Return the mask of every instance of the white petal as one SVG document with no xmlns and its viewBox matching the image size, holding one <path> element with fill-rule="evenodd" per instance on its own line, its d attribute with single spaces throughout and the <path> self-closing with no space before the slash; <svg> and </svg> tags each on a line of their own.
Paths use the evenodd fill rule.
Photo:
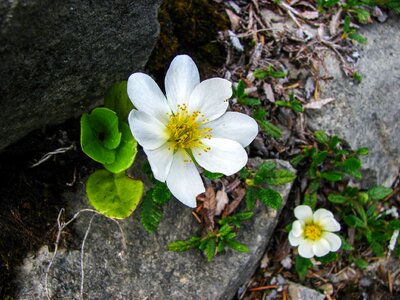
<svg viewBox="0 0 400 300">
<path fill-rule="evenodd" d="M 169 119 L 169 115 L 171 111 L 165 97 L 160 89 L 156 83 L 151 77 L 146 74 L 142 73 L 134 73 L 129 77 L 127 85 L 127 92 L 129 97 L 131 101 L 134 105 L 137 110 L 145 112 L 150 115 L 160 120 L 164 123 Z"/>
<path fill-rule="evenodd" d="M 289 234 L 288 238 L 291 245 L 294 246 L 298 246 L 304 239 L 303 237 L 299 236 L 295 236 L 292 231 Z"/>
<path fill-rule="evenodd" d="M 228 107 L 229 103 L 227 100 L 232 96 L 232 84 L 227 80 L 220 78 L 212 78 L 201 82 L 201 83 L 196 86 L 190 97 L 189 104 L 189 112 L 199 111 L 204 114 L 206 119 L 210 121 L 217 119 L 225 113 Z"/>
<path fill-rule="evenodd" d="M 332 217 L 327 217 L 329 218 L 325 218 L 319 221 L 319 225 L 323 228 L 324 231 L 328 231 L 335 232 L 340 230 L 341 228 L 340 224 Z"/>
<path fill-rule="evenodd" d="M 152 150 L 158 148 L 162 145 L 168 140 L 168 136 L 166 131 L 166 127 L 159 121 L 155 118 L 142 111 L 132 110 L 129 115 L 128 119 L 131 131 L 133 135 L 139 144 L 145 149 Z"/>
<path fill-rule="evenodd" d="M 195 165 L 192 161 L 185 161 L 190 159 L 189 155 L 180 150 L 181 151 L 176 152 L 173 158 L 172 164 L 166 182 L 168 187 L 173 195 L 180 201 L 184 204 L 192 208 L 196 207 L 196 196 L 201 193 L 205 192 L 204 186 L 198 171 Z"/>
<path fill-rule="evenodd" d="M 328 242 L 328 241 L 323 238 L 321 238 L 313 243 L 313 252 L 314 252 L 316 256 L 320 257 L 324 256 L 330 252 L 330 246 Z"/>
<path fill-rule="evenodd" d="M 333 233 L 329 232 L 324 232 L 323 236 L 322 237 L 329 243 L 330 247 L 330 251 L 332 251 L 334 252 L 340 249 L 342 242 L 339 236 Z"/>
<path fill-rule="evenodd" d="M 178 104 L 188 103 L 191 94 L 200 81 L 199 73 L 197 67 L 194 62 L 189 56 L 185 55 L 179 55 L 174 58 L 166 74 L 165 81 L 165 85 L 167 100 L 170 106 L 174 113 L 176 113 Z"/>
<path fill-rule="evenodd" d="M 153 173 L 155 178 L 164 183 L 170 170 L 173 158 L 173 147 L 171 147 L 170 143 L 166 143 L 159 148 L 152 150 L 143 149 L 147 156 Z"/>
<path fill-rule="evenodd" d="M 215 138 L 224 138 L 231 139 L 240 143 L 244 147 L 250 144 L 258 134 L 258 125 L 256 121 L 252 118 L 244 114 L 235 112 L 227 112 L 219 118 L 213 121 L 207 123 L 202 127 L 211 128 L 212 130 L 211 135 Z"/>
<path fill-rule="evenodd" d="M 334 217 L 331 211 L 321 208 L 314 212 L 313 219 L 314 222 L 317 223 L 321 220 L 325 218 L 330 218 Z"/>
<path fill-rule="evenodd" d="M 302 235 L 304 230 L 304 221 L 300 220 L 297 220 L 292 223 L 292 228 L 291 232 L 292 232 L 294 236 L 298 237 Z"/>
<path fill-rule="evenodd" d="M 246 164 L 248 159 L 247 154 L 243 147 L 239 143 L 232 140 L 216 138 L 209 139 L 202 139 L 203 144 L 210 148 L 206 153 L 203 148 L 198 148 L 192 149 L 192 152 L 196 161 L 197 161 L 200 166 L 211 172 L 222 173 L 228 176 L 233 174 L 237 172 L 243 168 Z"/>
<path fill-rule="evenodd" d="M 314 256 L 313 245 L 313 243 L 309 241 L 304 239 L 304 240 L 300 242 L 298 249 L 299 253 L 299 255 L 305 258 L 310 258 Z"/>
<path fill-rule="evenodd" d="M 294 209 L 294 213 L 297 219 L 302 220 L 307 220 L 312 219 L 313 214 L 312 210 L 309 206 L 305 205 L 299 205 Z"/>
</svg>

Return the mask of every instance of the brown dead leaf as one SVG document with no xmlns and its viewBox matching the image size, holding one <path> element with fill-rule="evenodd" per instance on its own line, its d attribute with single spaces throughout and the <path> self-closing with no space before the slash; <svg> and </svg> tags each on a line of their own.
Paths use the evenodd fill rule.
<svg viewBox="0 0 400 300">
<path fill-rule="evenodd" d="M 273 93 L 272 86 L 270 84 L 265 82 L 263 85 L 264 92 L 268 100 L 273 103 L 275 102 L 274 91 Z"/>
<path fill-rule="evenodd" d="M 334 14 L 331 21 L 329 25 L 329 29 L 331 36 L 335 36 L 337 34 L 339 25 L 339 20 L 342 12 L 342 8 L 341 7 L 335 15 Z"/>
<path fill-rule="evenodd" d="M 240 24 L 240 22 L 241 18 L 235 14 L 232 10 L 228 9 L 225 9 L 226 12 L 230 21 L 231 25 L 231 29 L 234 31 L 235 31 L 239 28 Z"/>
<path fill-rule="evenodd" d="M 209 223 L 214 229 L 214 217 L 217 203 L 216 201 L 216 197 L 215 192 L 213 187 L 209 186 L 206 190 L 205 193 L 205 197 L 203 203 L 203 207 L 202 212 L 205 218 L 207 223 Z"/>
<path fill-rule="evenodd" d="M 237 188 L 235 191 L 237 195 L 235 199 L 229 204 L 226 210 L 226 215 L 231 215 L 236 209 L 243 199 L 245 195 L 245 189 L 243 188 Z"/>
<path fill-rule="evenodd" d="M 304 105 L 302 106 L 306 109 L 320 109 L 325 105 L 335 100 L 335 98 L 327 98 L 320 100 L 311 102 Z"/>
</svg>

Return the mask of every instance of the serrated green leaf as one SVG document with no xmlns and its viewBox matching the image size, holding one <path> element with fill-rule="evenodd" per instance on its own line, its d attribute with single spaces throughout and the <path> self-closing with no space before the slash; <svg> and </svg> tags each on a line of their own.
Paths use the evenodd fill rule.
<svg viewBox="0 0 400 300">
<path fill-rule="evenodd" d="M 360 8 L 356 9 L 355 10 L 355 11 L 357 18 L 358 21 L 363 24 L 367 24 L 370 19 L 370 14 L 367 10 Z"/>
<path fill-rule="evenodd" d="M 264 108 L 258 108 L 253 111 L 253 118 L 258 121 L 264 121 L 267 116 L 267 113 Z"/>
<path fill-rule="evenodd" d="M 354 261 L 354 262 L 357 267 L 363 270 L 367 269 L 369 265 L 368 262 L 360 258 L 359 258 Z"/>
<path fill-rule="evenodd" d="M 235 97 L 239 98 L 244 96 L 245 94 L 245 82 L 243 80 L 239 80 L 239 81 L 236 88 L 234 88 L 234 93 L 233 93 Z"/>
<path fill-rule="evenodd" d="M 127 169 L 132 165 L 135 160 L 137 152 L 137 141 L 133 137 L 128 124 L 122 121 L 119 123 L 119 127 L 121 134 L 121 142 L 115 150 L 115 159 L 113 163 L 107 164 L 108 163 L 102 165 L 109 171 L 113 173 L 119 173 Z"/>
<path fill-rule="evenodd" d="M 206 244 L 205 251 L 206 256 L 208 261 L 210 262 L 213 258 L 215 256 L 217 247 L 215 238 L 211 238 L 209 239 L 208 239 Z"/>
<path fill-rule="evenodd" d="M 248 252 L 249 251 L 248 247 L 247 247 L 243 244 L 234 240 L 227 240 L 225 245 L 239 252 L 244 253 Z"/>
<path fill-rule="evenodd" d="M 114 111 L 117 115 L 120 120 L 126 122 L 128 121 L 128 116 L 130 112 L 134 107 L 128 96 L 127 91 L 127 81 L 121 81 L 114 84 L 110 87 L 106 93 L 104 102 L 104 106 Z"/>
<path fill-rule="evenodd" d="M 94 160 L 101 163 L 113 163 L 115 159 L 115 150 L 120 143 L 122 134 L 120 133 L 119 128 L 118 118 L 114 112 L 105 108 L 96 108 L 89 114 L 86 113 L 81 116 L 81 146 L 84 153 Z"/>
<path fill-rule="evenodd" d="M 252 106 L 257 106 L 261 105 L 261 101 L 258 99 L 256 98 L 245 97 L 241 98 L 238 98 L 238 103 L 243 105 Z"/>
<path fill-rule="evenodd" d="M 270 161 L 266 162 L 263 162 L 259 167 L 254 179 L 255 184 L 261 184 L 264 180 L 266 178 L 273 172 L 276 167 L 276 164 Z"/>
<path fill-rule="evenodd" d="M 249 187 L 246 192 L 245 196 L 246 208 L 248 210 L 253 210 L 253 209 L 255 206 L 257 200 L 258 194 L 256 188 L 252 187 Z"/>
<path fill-rule="evenodd" d="M 349 38 L 355 41 L 356 41 L 361 44 L 367 44 L 368 42 L 367 38 L 366 38 L 363 36 L 357 33 L 353 32 L 348 34 Z"/>
<path fill-rule="evenodd" d="M 315 152 L 312 156 L 313 165 L 316 166 L 317 166 L 323 163 L 326 159 L 328 155 L 328 152 L 326 151 L 322 151 L 320 152 Z"/>
<path fill-rule="evenodd" d="M 322 257 L 315 257 L 316 260 L 326 264 L 329 263 L 337 261 L 338 257 L 338 254 L 335 252 L 331 252 Z"/>
<path fill-rule="evenodd" d="M 223 237 L 232 232 L 233 229 L 232 228 L 228 223 L 226 223 L 222 225 L 218 232 L 222 237 Z"/>
<path fill-rule="evenodd" d="M 125 218 L 131 215 L 131 214 L 136 208 L 143 194 L 144 186 L 142 182 L 138 180 L 134 180 L 122 174 L 113 174 L 105 170 L 98 170 L 89 176 L 86 186 L 86 191 L 90 204 L 100 213 L 112 218 Z"/>
<path fill-rule="evenodd" d="M 393 189 L 381 186 L 377 186 L 368 190 L 368 194 L 370 199 L 373 200 L 381 200 L 385 198 L 391 194 Z"/>
<path fill-rule="evenodd" d="M 150 233 L 152 233 L 156 231 L 160 222 L 161 222 L 163 215 L 162 207 L 154 202 L 152 198 L 152 192 L 150 189 L 146 194 L 141 204 L 141 222 L 145 229 Z"/>
<path fill-rule="evenodd" d="M 265 204 L 267 206 L 276 210 L 281 208 L 283 200 L 282 199 L 281 194 L 271 189 L 265 188 L 267 189 L 259 189 L 258 192 L 258 196 L 259 200 Z"/>
<path fill-rule="evenodd" d="M 225 241 L 221 240 L 220 240 L 217 245 L 217 253 L 222 253 L 224 251 L 225 247 Z"/>
<path fill-rule="evenodd" d="M 203 175 L 208 178 L 212 180 L 218 179 L 224 176 L 224 174 L 220 173 L 213 173 L 206 170 L 204 170 Z"/>
<path fill-rule="evenodd" d="M 271 136 L 275 138 L 281 138 L 282 134 L 280 128 L 274 125 L 268 121 L 266 120 L 262 120 L 264 121 L 259 121 L 259 124 L 264 133 Z"/>
<path fill-rule="evenodd" d="M 168 249 L 171 251 L 178 252 L 183 252 L 191 249 L 198 248 L 200 243 L 200 237 L 191 237 L 190 239 L 186 240 L 179 240 L 172 242 L 168 245 Z"/>
<path fill-rule="evenodd" d="M 384 249 L 382 243 L 376 241 L 372 241 L 370 244 L 372 250 L 374 254 L 381 257 L 382 256 L 384 256 Z"/>
<path fill-rule="evenodd" d="M 231 224 L 232 224 L 239 228 L 240 227 L 240 223 L 248 220 L 252 217 L 254 213 L 250 211 L 244 211 L 246 212 L 242 212 L 238 213 L 228 216 L 222 218 L 219 222 L 220 225 Z"/>
<path fill-rule="evenodd" d="M 320 130 L 316 131 L 315 130 L 314 135 L 315 139 L 320 143 L 326 145 L 329 143 L 329 138 L 324 131 Z"/>
<path fill-rule="evenodd" d="M 360 160 L 356 158 L 352 157 L 349 158 L 343 161 L 342 165 L 343 169 L 347 172 L 351 171 L 358 170 L 362 167 L 362 164 Z"/>
<path fill-rule="evenodd" d="M 248 176 L 249 178 L 251 174 L 249 170 L 245 167 L 243 168 L 239 171 L 239 175 L 240 179 L 244 180 L 248 178 Z"/>
<path fill-rule="evenodd" d="M 339 194 L 329 194 L 328 196 L 328 200 L 333 203 L 338 204 L 342 204 L 348 202 L 349 200 L 348 198 Z"/>
<path fill-rule="evenodd" d="M 329 142 L 329 146 L 328 144 L 329 149 L 333 150 L 337 148 L 336 147 L 340 142 L 340 140 L 338 136 L 335 136 L 331 137 L 331 138 Z"/>
<path fill-rule="evenodd" d="M 361 219 L 354 215 L 345 215 L 343 218 L 346 224 L 351 227 L 366 228 L 366 225 Z"/>
<path fill-rule="evenodd" d="M 165 204 L 171 199 L 172 195 L 167 186 L 165 183 L 159 182 L 157 181 L 151 191 L 152 195 L 152 198 L 153 202 L 159 205 L 163 205 Z"/>
<path fill-rule="evenodd" d="M 368 155 L 369 153 L 369 149 L 366 147 L 361 147 L 363 148 L 358 148 L 356 152 L 357 155 Z"/>
<path fill-rule="evenodd" d="M 268 184 L 278 186 L 276 185 L 281 185 L 293 182 L 296 177 L 296 174 L 288 170 L 282 169 L 276 169 L 278 170 L 273 170 L 267 174 L 266 174 L 264 178 Z"/>
<path fill-rule="evenodd" d="M 327 172 L 322 172 L 320 173 L 320 177 L 327 180 L 331 182 L 335 182 L 339 181 L 343 179 L 343 173 L 336 171 L 325 171 Z"/>
<path fill-rule="evenodd" d="M 293 111 L 300 113 L 300 112 L 304 112 L 304 109 L 302 104 L 299 100 L 295 100 L 290 102 L 291 103 L 291 107 Z"/>
<path fill-rule="evenodd" d="M 305 278 L 307 274 L 308 269 L 312 267 L 313 265 L 310 259 L 304 258 L 299 255 L 297 255 L 295 261 L 295 269 L 301 281 L 303 281 Z"/>
<path fill-rule="evenodd" d="M 290 163 L 294 166 L 296 167 L 300 162 L 304 160 L 305 156 L 303 154 L 299 154 L 294 157 L 290 159 Z"/>
</svg>

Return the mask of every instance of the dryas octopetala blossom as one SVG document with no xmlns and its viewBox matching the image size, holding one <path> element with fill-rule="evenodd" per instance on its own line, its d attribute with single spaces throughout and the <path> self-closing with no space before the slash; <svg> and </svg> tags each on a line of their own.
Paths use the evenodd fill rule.
<svg viewBox="0 0 400 300">
<path fill-rule="evenodd" d="M 196 196 L 206 190 L 197 169 L 197 164 L 209 171 L 231 175 L 239 171 L 247 162 L 248 158 L 244 147 L 251 143 L 258 133 L 258 126 L 254 119 L 244 114 L 236 112 L 226 112 L 228 105 L 228 100 L 232 95 L 232 87 L 230 81 L 220 78 L 212 78 L 200 82 L 198 69 L 192 59 L 186 55 L 179 55 L 174 58 L 166 74 L 165 81 L 166 98 L 152 77 L 142 73 L 133 73 L 128 80 L 127 91 L 130 99 L 136 108 L 130 112 L 128 119 L 132 134 L 145 151 L 155 178 L 160 181 L 165 182 L 172 193 L 176 198 L 189 207 L 196 207 Z"/>
<path fill-rule="evenodd" d="M 334 218 L 333 214 L 329 211 L 322 208 L 317 210 L 313 213 L 311 208 L 306 205 L 300 205 L 295 208 L 294 213 L 298 220 L 293 222 L 292 229 L 289 234 L 289 241 L 292 246 L 298 246 L 299 255 L 306 258 L 310 258 L 316 256 L 321 257 L 326 255 L 331 251 L 337 251 L 341 246 L 341 240 L 339 236 L 333 233 L 340 230 L 340 225 Z"/>
</svg>

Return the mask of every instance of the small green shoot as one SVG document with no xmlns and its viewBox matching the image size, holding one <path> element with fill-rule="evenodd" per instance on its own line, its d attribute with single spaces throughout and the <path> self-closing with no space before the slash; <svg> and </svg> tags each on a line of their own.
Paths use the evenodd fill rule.
<svg viewBox="0 0 400 300">
<path fill-rule="evenodd" d="M 253 117 L 257 122 L 261 128 L 264 133 L 275 138 L 281 138 L 282 134 L 281 130 L 270 122 L 266 120 L 267 113 L 264 108 L 259 108 L 253 111 Z"/>
<path fill-rule="evenodd" d="M 252 106 L 257 106 L 261 105 L 261 101 L 258 99 L 249 97 L 247 93 L 245 93 L 245 83 L 243 80 L 239 80 L 238 84 L 236 88 L 233 88 L 233 97 L 235 97 L 236 98 L 238 103 L 243 105 Z"/>
<path fill-rule="evenodd" d="M 268 68 L 263 70 L 255 70 L 253 74 L 255 78 L 261 80 L 267 77 L 280 78 L 284 78 L 286 77 L 286 73 L 282 71 L 276 71 L 272 66 L 268 66 Z"/>
<path fill-rule="evenodd" d="M 301 101 L 295 99 L 295 97 L 293 93 L 290 93 L 289 96 L 289 101 L 281 100 L 275 101 L 275 105 L 281 107 L 285 107 L 291 109 L 295 112 L 301 113 L 299 112 L 304 112 L 304 109 Z"/>
</svg>

